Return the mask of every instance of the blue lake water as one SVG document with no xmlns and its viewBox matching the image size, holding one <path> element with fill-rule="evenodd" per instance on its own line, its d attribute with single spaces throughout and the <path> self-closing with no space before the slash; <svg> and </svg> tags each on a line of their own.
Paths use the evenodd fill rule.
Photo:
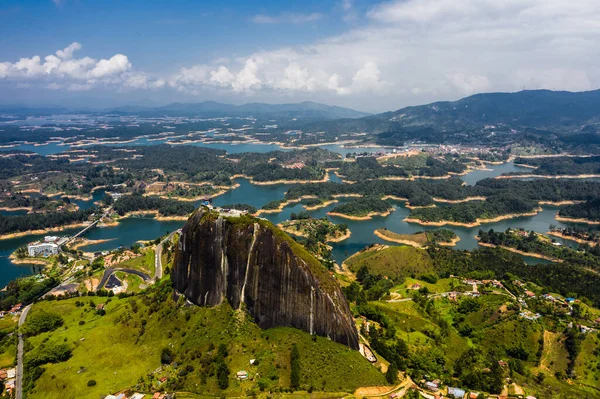
<svg viewBox="0 0 600 399">
<path fill-rule="evenodd" d="M 329 217 L 334 223 L 346 223 L 351 231 L 351 237 L 343 242 L 332 245 L 334 258 L 339 263 L 357 251 L 374 243 L 391 244 L 380 239 L 374 235 L 374 229 L 385 228 L 403 235 L 436 228 L 407 223 L 403 220 L 411 213 L 402 202 L 395 202 L 396 210 L 386 217 L 376 217 L 367 221 L 356 221 L 335 217 Z M 97 228 L 92 230 L 85 236 L 91 240 L 106 239 L 111 241 L 85 247 L 84 251 L 99 251 L 112 249 L 121 245 L 130 246 L 139 240 L 150 240 L 181 227 L 185 223 L 180 221 L 161 222 L 151 218 L 138 217 L 123 220 L 117 227 Z M 455 248 L 462 249 L 472 249 L 477 247 L 476 236 L 480 228 L 503 231 L 510 227 L 518 227 L 543 233 L 547 232 L 551 224 L 562 226 L 567 225 L 554 219 L 559 208 L 547 207 L 536 216 L 510 219 L 473 228 L 455 227 L 448 227 L 457 233 L 461 239 Z M 283 198 L 289 186 L 284 184 L 274 185 L 254 185 L 245 179 L 238 179 L 239 187 L 214 199 L 214 205 L 246 203 L 259 208 L 273 200 Z M 28 236 L 7 240 L 0 240 L 0 288 L 9 281 L 21 275 L 31 274 L 32 270 L 31 266 L 18 266 L 11 263 L 8 257 L 15 249 L 41 237 L 39 236 Z M 518 167 L 511 164 L 489 166 L 495 171 L 475 171 L 461 178 L 472 185 L 480 179 L 512 171 L 518 171 Z M 292 212 L 299 212 L 303 210 L 302 204 L 296 204 L 284 208 L 280 213 L 262 215 L 275 224 L 288 220 Z M 74 201 L 83 209 L 92 206 L 94 202 L 100 200 L 104 194 L 104 190 L 96 190 L 91 200 L 84 201 L 80 200 Z M 323 217 L 338 203 L 310 212 L 313 217 Z M 540 259 L 524 257 L 528 263 L 541 263 Z M 578 244 L 565 240 L 556 240 L 574 247 Z M 73 234 L 76 230 L 60 232 L 61 235 Z M 329 174 L 332 181 L 341 181 L 333 174 Z"/>
</svg>

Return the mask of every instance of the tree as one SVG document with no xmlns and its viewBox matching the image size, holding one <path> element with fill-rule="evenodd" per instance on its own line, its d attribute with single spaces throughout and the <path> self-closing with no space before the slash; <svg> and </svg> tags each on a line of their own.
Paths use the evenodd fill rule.
<svg viewBox="0 0 600 399">
<path fill-rule="evenodd" d="M 173 354 L 170 348 L 166 347 L 162 349 L 161 356 L 161 363 L 164 364 L 170 364 L 173 360 Z"/>
<path fill-rule="evenodd" d="M 222 390 L 227 389 L 229 385 L 229 377 L 230 371 L 227 365 L 223 359 L 221 358 L 217 366 L 217 376 L 219 388 Z"/>
<path fill-rule="evenodd" d="M 395 362 L 391 362 L 387 370 L 385 375 L 386 379 L 390 385 L 395 385 L 398 381 L 398 367 Z"/>
<path fill-rule="evenodd" d="M 296 390 L 300 384 L 300 355 L 296 344 L 293 344 L 292 347 L 290 359 L 290 371 L 291 369 L 290 379 L 291 387 Z"/>
</svg>

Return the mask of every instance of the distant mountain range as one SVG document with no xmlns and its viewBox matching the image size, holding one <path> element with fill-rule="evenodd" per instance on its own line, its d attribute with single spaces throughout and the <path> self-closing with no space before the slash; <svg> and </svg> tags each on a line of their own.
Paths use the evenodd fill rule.
<svg viewBox="0 0 600 399">
<path fill-rule="evenodd" d="M 395 111 L 373 115 L 358 119 L 331 121 L 312 128 L 334 132 L 358 132 L 379 133 L 401 129 L 417 129 L 428 128 L 440 131 L 468 129 L 491 125 L 502 124 L 515 127 L 528 127 L 559 132 L 579 130 L 585 127 L 591 128 L 600 122 L 600 90 L 576 92 L 541 90 L 529 90 L 512 93 L 492 93 L 478 94 L 455 101 L 444 101 L 418 106 L 411 106 Z"/>
<path fill-rule="evenodd" d="M 298 103 L 283 104 L 249 103 L 241 105 L 235 105 L 209 101 L 198 103 L 174 103 L 159 107 L 145 107 L 129 106 L 106 110 L 112 113 L 147 115 L 191 116 L 216 117 L 252 117 L 264 119 L 287 119 L 328 120 L 347 118 L 357 118 L 364 117 L 370 114 L 343 107 L 331 106 L 310 101 Z"/>
<path fill-rule="evenodd" d="M 411 130 L 427 128 L 432 131 L 456 131 L 481 128 L 486 125 L 501 124 L 512 127 L 525 127 L 556 132 L 595 131 L 600 121 L 600 90 L 576 92 L 541 90 L 529 90 L 512 93 L 493 93 L 477 94 L 455 101 L 442 101 L 424 105 L 407 107 L 394 111 L 373 115 L 347 108 L 327 105 L 309 101 L 300 103 L 280 104 L 252 103 L 237 105 L 208 101 L 197 103 L 174 103 L 159 107 L 125 106 L 99 110 L 62 108 L 30 108 L 18 106 L 0 106 L 0 112 L 22 115 L 46 115 L 54 113 L 69 113 L 73 112 L 94 114 L 103 113 L 148 116 L 196 116 L 209 118 L 222 117 L 253 117 L 263 120 L 275 120 L 278 125 L 309 130 L 325 131 L 332 134 L 354 132 L 380 133 L 407 129 Z"/>
<path fill-rule="evenodd" d="M 16 115 L 44 115 L 74 113 L 96 114 L 104 113 L 127 115 L 154 116 L 193 116 L 210 118 L 223 117 L 254 117 L 258 119 L 289 120 L 296 119 L 300 122 L 307 122 L 351 118 L 361 118 L 372 114 L 336 106 L 331 106 L 310 101 L 298 103 L 282 104 L 252 103 L 237 105 L 228 104 L 211 101 L 196 103 L 173 103 L 168 105 L 155 107 L 137 106 L 125 106 L 102 109 L 79 109 L 64 107 L 31 107 L 15 105 L 11 106 L 0 106 L 0 113 Z"/>
</svg>

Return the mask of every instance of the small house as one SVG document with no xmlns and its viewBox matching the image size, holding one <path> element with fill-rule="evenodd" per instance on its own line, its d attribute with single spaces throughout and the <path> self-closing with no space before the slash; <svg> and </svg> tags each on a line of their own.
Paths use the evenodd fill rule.
<svg viewBox="0 0 600 399">
<path fill-rule="evenodd" d="M 236 374 L 238 380 L 247 380 L 249 375 L 248 376 L 248 372 L 244 370 L 240 371 L 239 370 Z"/>
<path fill-rule="evenodd" d="M 448 390 L 448 395 L 453 397 L 456 399 L 463 399 L 466 393 L 466 391 L 462 389 L 451 387 L 449 387 Z"/>
<path fill-rule="evenodd" d="M 425 387 L 425 388 L 431 391 L 436 391 L 439 389 L 438 384 L 435 383 L 430 381 L 428 381 L 424 383 Z"/>
<path fill-rule="evenodd" d="M 96 310 L 100 311 L 105 309 L 105 304 L 101 303 L 96 306 Z"/>
</svg>

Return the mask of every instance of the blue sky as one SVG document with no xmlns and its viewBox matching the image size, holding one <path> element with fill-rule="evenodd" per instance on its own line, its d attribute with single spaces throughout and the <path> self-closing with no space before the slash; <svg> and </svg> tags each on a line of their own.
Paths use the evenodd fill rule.
<svg viewBox="0 0 600 399">
<path fill-rule="evenodd" d="M 235 103 L 254 101 L 285 102 L 312 100 L 374 112 L 396 109 L 402 106 L 444 99 L 454 99 L 482 91 L 515 91 L 524 87 L 575 90 L 596 89 L 599 80 L 597 43 L 600 37 L 600 1 L 584 0 L 576 4 L 567 0 L 406 0 L 376 2 L 367 0 L 303 1 L 94 1 L 78 0 L 12 1 L 0 2 L 0 103 L 53 104 L 96 106 L 131 103 L 162 104 L 172 101 L 201 101 L 210 99 Z"/>
</svg>

